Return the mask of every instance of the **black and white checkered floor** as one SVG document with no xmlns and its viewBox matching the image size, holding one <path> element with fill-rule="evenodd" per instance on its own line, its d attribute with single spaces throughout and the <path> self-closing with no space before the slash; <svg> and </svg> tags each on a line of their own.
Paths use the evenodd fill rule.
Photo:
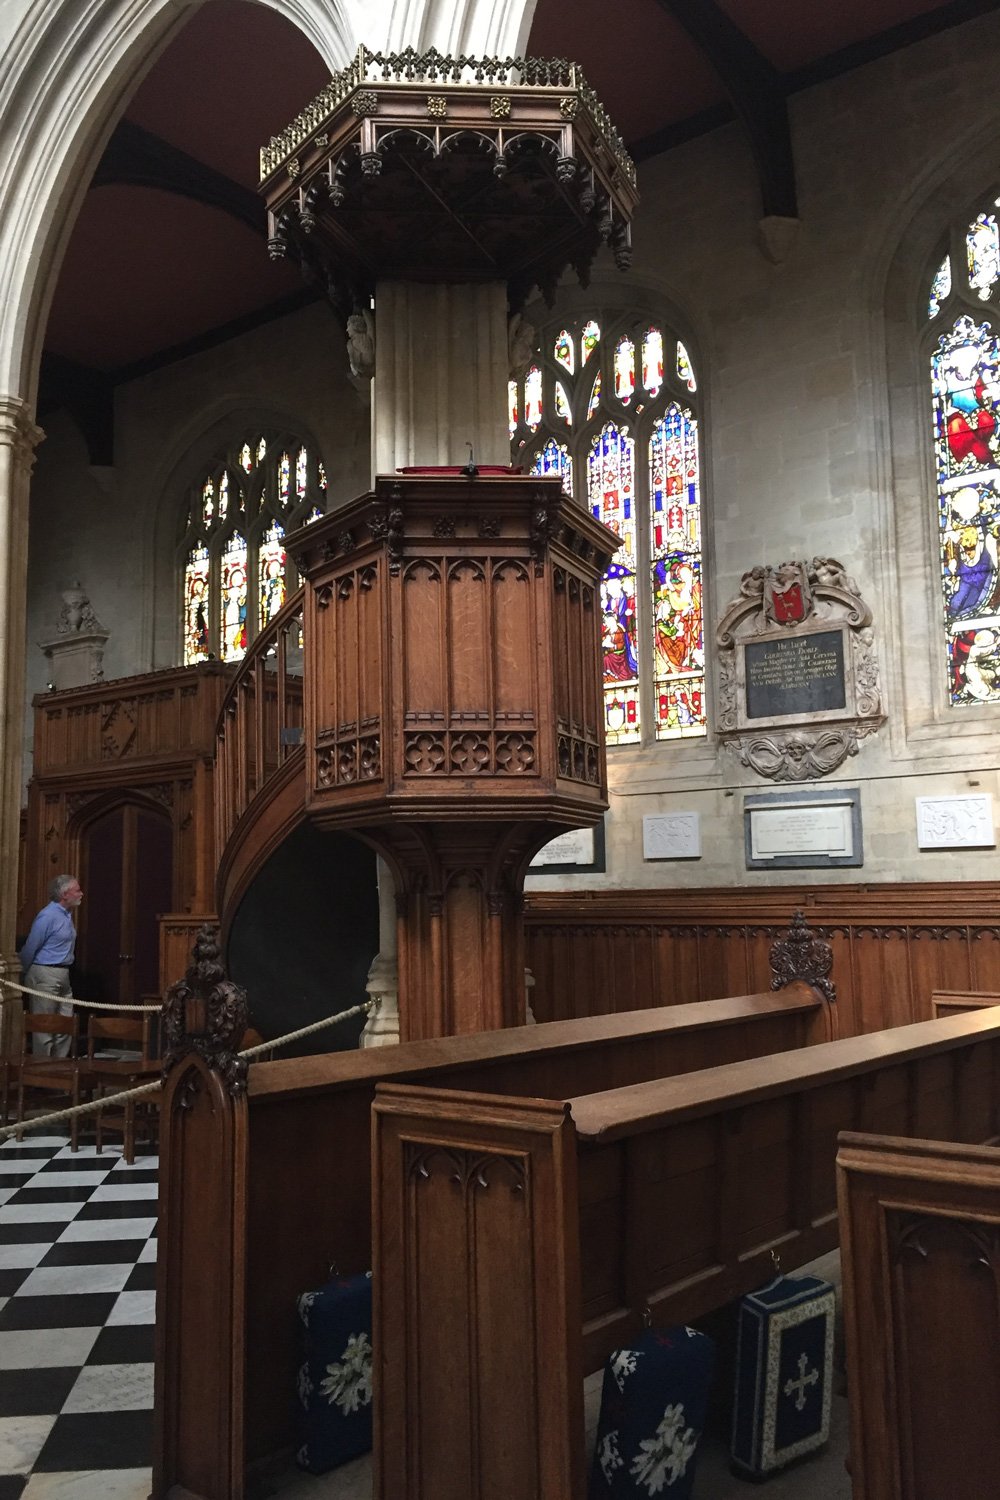
<svg viewBox="0 0 1000 1500">
<path fill-rule="evenodd" d="M 137 1155 L 133 1167 L 123 1163 L 120 1146 L 107 1146 L 99 1156 L 91 1143 L 72 1154 L 65 1136 L 29 1133 L 20 1144 L 10 1141 L 0 1146 L 0 1500 L 144 1500 L 149 1492 L 152 1431 L 157 1182 L 157 1157 Z"/>
</svg>

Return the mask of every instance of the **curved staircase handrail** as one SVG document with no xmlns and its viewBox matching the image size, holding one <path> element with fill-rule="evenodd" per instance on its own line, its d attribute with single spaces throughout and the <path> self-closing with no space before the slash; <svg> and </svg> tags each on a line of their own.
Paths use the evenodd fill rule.
<svg viewBox="0 0 1000 1500">
<path fill-rule="evenodd" d="M 300 744 L 303 722 L 302 641 L 303 588 L 299 588 L 254 639 L 239 665 L 223 699 L 216 724 L 215 811 L 216 855 L 220 868 L 225 861 L 226 847 L 242 818 L 266 790 Z"/>
</svg>

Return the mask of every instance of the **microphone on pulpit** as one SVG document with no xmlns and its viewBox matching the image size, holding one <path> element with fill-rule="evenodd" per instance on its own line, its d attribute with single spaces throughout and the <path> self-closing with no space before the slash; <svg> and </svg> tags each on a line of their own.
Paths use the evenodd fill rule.
<svg viewBox="0 0 1000 1500">
<path fill-rule="evenodd" d="M 467 464 L 462 468 L 461 473 L 468 479 L 474 479 L 479 476 L 479 471 L 474 461 L 473 443 L 467 441 L 467 446 L 469 450 L 469 459 Z"/>
</svg>

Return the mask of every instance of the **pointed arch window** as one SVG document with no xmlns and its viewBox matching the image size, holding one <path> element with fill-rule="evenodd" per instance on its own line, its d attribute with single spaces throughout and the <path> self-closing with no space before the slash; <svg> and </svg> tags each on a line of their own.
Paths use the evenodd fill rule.
<svg viewBox="0 0 1000 1500">
<path fill-rule="evenodd" d="M 297 435 L 258 431 L 246 433 L 214 461 L 192 487 L 184 511 L 185 530 L 178 554 L 182 588 L 182 655 L 185 666 L 213 658 L 233 663 L 242 658 L 255 634 L 270 622 L 299 581 L 285 550 L 285 533 L 322 515 L 326 511 L 327 474 L 316 452 Z"/>
<path fill-rule="evenodd" d="M 544 330 L 534 361 L 523 380 L 511 382 L 509 405 L 513 458 L 533 473 L 561 475 L 564 489 L 619 534 L 622 542 L 602 584 L 603 629 L 602 656 L 608 746 L 698 737 L 706 734 L 705 665 L 702 614 L 702 489 L 697 379 L 687 348 L 664 323 L 618 313 L 558 323 Z"/>
<path fill-rule="evenodd" d="M 997 223 L 998 198 L 955 227 L 928 280 L 926 308 L 929 332 L 929 435 L 934 458 L 939 569 L 942 608 L 941 659 L 951 708 L 1000 703 L 1000 354 L 1000 234 Z"/>
</svg>

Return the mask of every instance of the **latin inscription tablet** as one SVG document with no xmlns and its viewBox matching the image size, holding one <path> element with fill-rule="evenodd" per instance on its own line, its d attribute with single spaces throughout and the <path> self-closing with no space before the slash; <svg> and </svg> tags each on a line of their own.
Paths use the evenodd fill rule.
<svg viewBox="0 0 1000 1500">
<path fill-rule="evenodd" d="M 821 713 L 846 708 L 844 633 L 839 629 L 785 637 L 747 641 L 744 650 L 746 719 L 774 719 L 789 715 Z"/>
</svg>

